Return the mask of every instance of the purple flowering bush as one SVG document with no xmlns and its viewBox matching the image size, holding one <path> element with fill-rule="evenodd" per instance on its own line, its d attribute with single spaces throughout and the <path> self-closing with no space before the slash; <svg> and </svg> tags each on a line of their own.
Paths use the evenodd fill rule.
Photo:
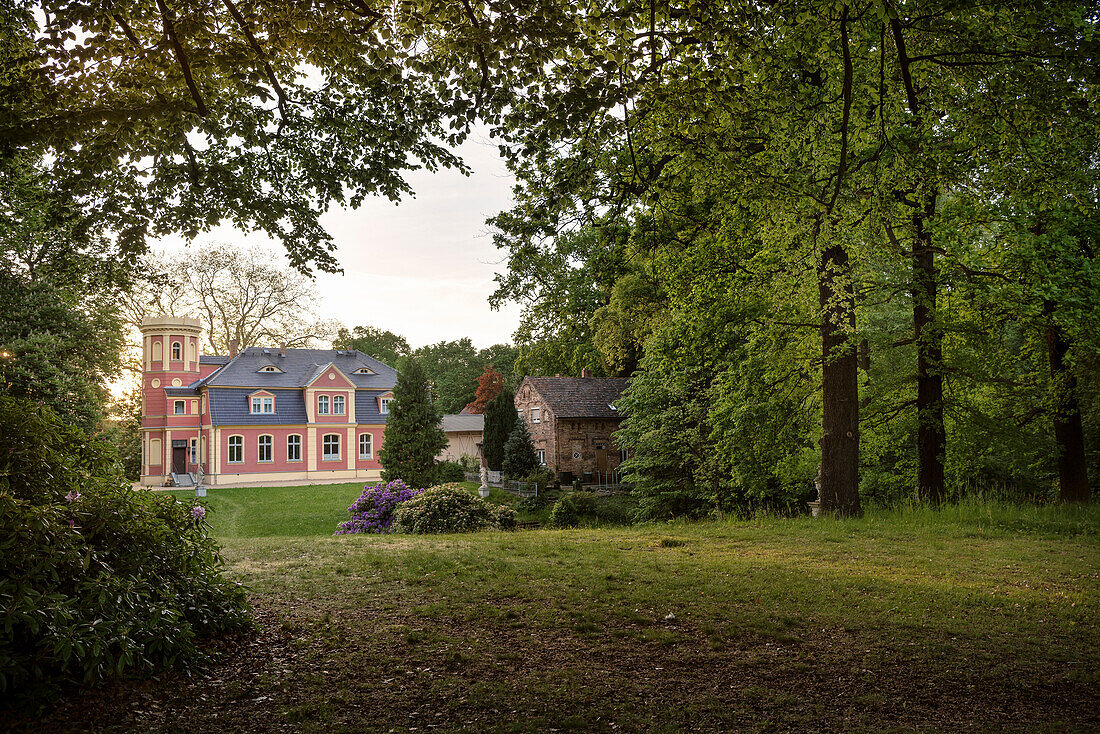
<svg viewBox="0 0 1100 734">
<path fill-rule="evenodd" d="M 391 531 L 394 520 L 394 511 L 401 504 L 423 493 L 424 489 L 411 489 L 398 479 L 391 482 L 365 486 L 363 494 L 347 509 L 352 518 L 339 524 L 334 535 L 369 533 L 387 533 Z"/>
</svg>

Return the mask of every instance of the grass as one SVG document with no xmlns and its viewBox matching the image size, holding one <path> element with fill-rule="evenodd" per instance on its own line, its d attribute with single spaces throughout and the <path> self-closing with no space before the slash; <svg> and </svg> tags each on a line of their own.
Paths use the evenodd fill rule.
<svg viewBox="0 0 1100 734">
<path fill-rule="evenodd" d="M 258 620 L 257 635 L 230 643 L 206 675 L 118 688 L 60 708 L 52 725 L 150 730 L 251 730 L 257 721 L 269 728 L 308 731 L 763 731 L 794 730 L 871 731 L 1090 731 L 1100 727 L 1100 507 L 1006 507 L 978 502 L 936 511 L 921 507 L 871 512 L 862 520 L 760 518 L 596 529 L 550 530 L 427 537 L 330 535 L 359 486 L 212 490 L 208 499 L 232 577 L 248 584 Z"/>
</svg>

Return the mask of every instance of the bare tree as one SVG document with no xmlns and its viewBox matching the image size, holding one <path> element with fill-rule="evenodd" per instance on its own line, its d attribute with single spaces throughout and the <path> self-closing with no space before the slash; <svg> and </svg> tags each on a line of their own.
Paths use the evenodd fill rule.
<svg viewBox="0 0 1100 734">
<path fill-rule="evenodd" d="M 293 348 L 332 343 L 340 324 L 332 320 L 318 318 L 314 313 L 319 297 L 312 280 L 278 263 L 270 252 L 254 247 L 242 250 L 223 245 L 212 245 L 188 250 L 176 256 L 154 256 L 145 261 L 148 270 L 145 286 L 137 291 L 124 306 L 128 319 L 136 325 L 143 317 L 155 315 L 196 316 L 203 321 L 205 346 L 216 353 L 227 354 L 231 340 L 236 340 L 240 349 L 251 346 L 285 344 Z"/>
</svg>

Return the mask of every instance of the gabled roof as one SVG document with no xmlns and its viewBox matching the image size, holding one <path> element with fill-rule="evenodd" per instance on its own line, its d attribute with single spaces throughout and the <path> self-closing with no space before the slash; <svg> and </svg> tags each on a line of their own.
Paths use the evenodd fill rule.
<svg viewBox="0 0 1100 734">
<path fill-rule="evenodd" d="M 253 347 L 244 350 L 214 373 L 200 382 L 200 386 L 221 387 L 278 388 L 304 388 L 330 364 L 336 366 L 357 388 L 392 389 L 397 379 L 398 372 L 374 358 L 355 350 L 287 349 L 285 356 L 280 355 L 279 350 Z M 281 372 L 259 372 L 265 365 L 274 365 Z M 375 374 L 354 374 L 355 369 L 366 367 Z"/>
<path fill-rule="evenodd" d="M 612 406 L 626 388 L 629 381 L 620 378 L 529 377 L 524 379 L 541 397 L 557 418 L 622 418 L 622 414 Z"/>
<path fill-rule="evenodd" d="M 442 416 L 442 425 L 444 432 L 448 433 L 455 432 L 482 432 L 484 429 L 484 414 L 446 414 Z"/>
<path fill-rule="evenodd" d="M 206 364 L 223 365 L 228 363 L 232 358 L 228 356 L 218 355 L 200 355 L 199 360 L 200 364 Z"/>
</svg>

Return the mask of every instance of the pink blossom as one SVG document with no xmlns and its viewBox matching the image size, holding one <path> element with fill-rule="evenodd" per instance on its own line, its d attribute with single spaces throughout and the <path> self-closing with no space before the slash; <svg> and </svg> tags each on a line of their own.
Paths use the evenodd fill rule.
<svg viewBox="0 0 1100 734">
<path fill-rule="evenodd" d="M 200 505 L 196 505 L 191 509 L 190 513 L 193 518 L 198 519 L 202 519 L 206 516 L 206 512 L 205 508 Z"/>
<path fill-rule="evenodd" d="M 71 503 L 81 498 L 82 496 L 77 490 L 71 490 L 64 498 L 70 503 Z"/>
</svg>

